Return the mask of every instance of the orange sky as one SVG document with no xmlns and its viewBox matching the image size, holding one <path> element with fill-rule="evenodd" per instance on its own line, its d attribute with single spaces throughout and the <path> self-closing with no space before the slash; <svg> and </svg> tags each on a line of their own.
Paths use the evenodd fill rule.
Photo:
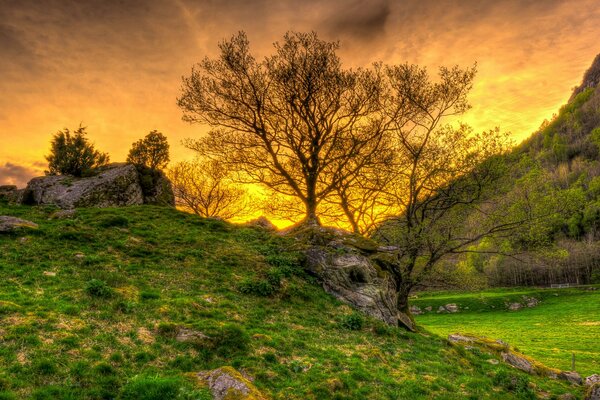
<svg viewBox="0 0 600 400">
<path fill-rule="evenodd" d="M 179 144 L 182 138 L 200 136 L 205 128 L 184 123 L 176 103 L 182 75 L 187 75 L 193 64 L 205 56 L 215 56 L 217 42 L 245 29 L 257 55 L 267 55 L 286 30 L 316 30 L 322 38 L 341 41 L 340 55 L 346 66 L 363 66 L 379 60 L 388 63 L 410 62 L 428 66 L 434 71 L 440 65 L 470 65 L 477 61 L 479 72 L 470 98 L 474 107 L 463 119 L 480 131 L 498 126 L 519 141 L 530 134 L 565 102 L 600 49 L 600 8 L 598 0 L 557 1 L 553 0 L 488 1 L 480 0 L 420 0 L 416 1 L 366 0 L 299 1 L 191 0 L 0 0 L 0 184 L 14 183 L 22 186 L 31 176 L 42 173 L 51 135 L 64 127 L 75 128 L 82 122 L 88 129 L 90 138 L 100 150 L 109 152 L 113 161 L 123 161 L 132 142 L 155 129 L 166 134 L 171 144 L 173 161 L 193 156 Z"/>
</svg>

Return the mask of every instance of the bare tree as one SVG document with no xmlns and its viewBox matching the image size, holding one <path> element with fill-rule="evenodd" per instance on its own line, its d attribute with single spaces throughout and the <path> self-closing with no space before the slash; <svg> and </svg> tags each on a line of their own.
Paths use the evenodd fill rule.
<svg viewBox="0 0 600 400">
<path fill-rule="evenodd" d="M 361 157 L 358 161 L 364 164 L 359 168 L 351 168 L 353 173 L 343 174 L 342 178 L 338 181 L 333 192 L 323 201 L 328 206 L 329 220 L 344 222 L 338 223 L 344 227 L 348 227 L 355 233 L 366 235 L 371 234 L 379 225 L 392 216 L 398 215 L 401 211 L 394 198 L 387 191 L 392 183 L 395 175 L 393 168 L 395 156 L 389 143 L 378 143 L 379 150 L 369 158 Z"/>
<path fill-rule="evenodd" d="M 180 162 L 170 169 L 167 174 L 172 183 L 177 205 L 204 218 L 217 217 L 225 219 L 230 219 L 242 215 L 246 209 L 247 193 L 232 183 L 224 166 L 216 161 L 208 161 L 196 160 Z"/>
<path fill-rule="evenodd" d="M 402 65 L 386 68 L 389 90 L 385 111 L 389 119 L 389 128 L 393 135 L 394 160 L 387 172 L 394 176 L 382 191 L 395 202 L 401 212 L 381 227 L 375 235 L 377 239 L 387 242 L 391 247 L 387 265 L 394 277 L 398 294 L 398 309 L 409 317 L 408 300 L 410 291 L 444 256 L 473 250 L 470 246 L 488 236 L 506 234 L 523 223 L 522 218 L 509 218 L 506 209 L 487 202 L 499 187 L 498 180 L 503 174 L 503 159 L 499 157 L 508 147 L 507 137 L 496 130 L 477 135 L 466 124 L 453 127 L 443 121 L 463 113 L 469 108 L 467 98 L 475 73 L 475 69 L 441 68 L 438 82 L 432 82 L 425 69 L 414 66 Z"/>
<path fill-rule="evenodd" d="M 378 143 L 382 137 L 380 103 L 381 76 L 378 68 L 370 70 L 352 70 L 343 68 L 337 55 L 338 44 L 320 40 L 315 33 L 300 33 L 290 32 L 285 35 L 282 43 L 275 43 L 275 54 L 259 62 L 251 55 L 246 35 L 241 33 L 220 44 L 220 55 L 218 59 L 206 59 L 193 68 L 191 75 L 183 80 L 182 94 L 177 102 L 184 112 L 184 121 L 205 123 L 214 128 L 207 137 L 197 140 L 187 140 L 186 145 L 203 155 L 224 160 L 232 170 L 241 172 L 242 181 L 261 184 L 282 195 L 299 199 L 303 205 L 306 221 L 318 223 L 317 208 L 324 198 L 331 194 L 340 180 L 354 172 L 350 166 L 361 168 L 363 163 L 350 161 L 369 156 L 378 149 Z"/>
</svg>

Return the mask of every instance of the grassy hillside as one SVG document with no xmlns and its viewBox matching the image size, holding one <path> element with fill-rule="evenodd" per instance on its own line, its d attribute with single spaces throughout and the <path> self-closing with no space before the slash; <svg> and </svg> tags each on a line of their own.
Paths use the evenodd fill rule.
<svg viewBox="0 0 600 400">
<path fill-rule="evenodd" d="M 0 205 L 0 215 L 14 215 L 39 223 L 39 230 L 0 235 L 0 399 L 168 399 L 210 399 L 208 391 L 196 385 L 187 373 L 229 365 L 255 378 L 256 387 L 276 399 L 483 399 L 533 398 L 540 393 L 549 398 L 567 392 L 580 396 L 580 389 L 559 382 L 530 377 L 508 367 L 487 362 L 492 356 L 449 346 L 443 338 L 427 333 L 409 333 L 360 316 L 330 296 L 301 272 L 297 253 L 289 251 L 289 242 L 258 228 L 236 227 L 219 221 L 203 219 L 174 210 L 147 206 L 118 209 L 82 209 L 71 219 L 50 219 L 53 209 Z M 183 327 L 207 334 L 212 339 L 193 343 L 179 343 L 173 334 Z"/>
<path fill-rule="evenodd" d="M 431 306 L 433 310 L 417 317 L 417 322 L 427 329 L 442 336 L 457 332 L 502 339 L 548 366 L 570 371 L 572 353 L 576 355 L 576 370 L 584 376 L 600 372 L 600 290 L 591 291 L 586 288 L 579 289 L 537 290 L 520 288 L 488 290 L 475 293 L 453 292 L 421 293 L 412 302 L 422 308 Z M 514 311 L 507 310 L 507 303 L 524 303 L 524 298 L 534 298 L 541 301 L 538 306 Z M 449 303 L 457 304 L 462 310 L 457 314 L 436 313 L 439 307 Z"/>
<path fill-rule="evenodd" d="M 597 80 L 583 84 L 550 121 L 545 121 L 537 132 L 502 158 L 504 162 L 502 178 L 496 182 L 495 193 L 485 200 L 504 213 L 506 221 L 527 221 L 508 236 L 480 242 L 475 247 L 489 254 L 469 254 L 458 260 L 451 260 L 449 269 L 454 272 L 459 261 L 463 271 L 472 272 L 470 277 L 476 283 L 484 282 L 494 286 L 516 286 L 547 285 L 566 282 L 584 284 L 600 283 L 600 91 Z M 518 254 L 519 258 L 503 257 L 494 252 Z M 453 282 L 458 286 L 469 281 L 461 277 Z M 600 70 L 600 57 L 592 67 L 595 72 Z"/>
</svg>

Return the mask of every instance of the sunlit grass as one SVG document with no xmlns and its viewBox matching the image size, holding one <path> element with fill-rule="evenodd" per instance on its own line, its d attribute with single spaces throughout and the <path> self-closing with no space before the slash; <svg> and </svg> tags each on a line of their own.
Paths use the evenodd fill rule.
<svg viewBox="0 0 600 400">
<path fill-rule="evenodd" d="M 460 332 L 504 340 L 528 355 L 532 356 L 548 366 L 565 370 L 571 370 L 572 353 L 575 354 L 576 370 L 585 376 L 600 372 L 600 290 L 576 289 L 547 289 L 539 290 L 522 288 L 520 289 L 499 289 L 473 293 L 444 292 L 440 293 L 420 293 L 412 303 L 422 308 L 433 306 L 433 311 L 417 317 L 417 322 L 431 331 L 445 336 L 451 333 Z M 516 311 L 507 310 L 507 303 L 523 302 L 523 296 L 532 297 L 542 301 L 537 307 L 523 309 Z M 461 312 L 455 314 L 437 313 L 438 306 L 454 302 L 461 308 Z"/>
<path fill-rule="evenodd" d="M 558 395 L 567 391 L 577 394 L 579 390 L 558 382 L 528 377 L 505 366 L 487 363 L 489 356 L 449 346 L 443 338 L 428 334 L 412 334 L 367 318 L 358 318 L 353 310 L 325 293 L 312 279 L 302 273 L 297 257 L 285 239 L 257 228 L 237 227 L 215 220 L 207 220 L 166 208 L 79 209 L 74 219 L 50 219 L 54 209 L 0 206 L 0 215 L 16 215 L 39 223 L 39 230 L 0 235 L 0 399 L 74 399 L 133 398 L 141 392 L 157 400 L 176 391 L 181 399 L 209 399 L 209 393 L 188 379 L 188 373 L 229 365 L 255 378 L 256 387 L 277 399 L 499 399 L 532 398 L 533 388 L 518 393 L 495 377 L 513 374 L 536 383 L 536 389 Z M 211 337 L 210 343 L 180 343 L 172 335 L 179 326 L 200 331 Z M 243 294 L 241 288 L 262 288 L 273 284 L 266 297 L 252 289 Z"/>
</svg>

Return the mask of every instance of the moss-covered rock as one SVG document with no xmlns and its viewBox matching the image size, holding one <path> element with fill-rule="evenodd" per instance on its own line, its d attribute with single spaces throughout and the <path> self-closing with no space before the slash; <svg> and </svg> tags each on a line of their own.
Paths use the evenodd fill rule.
<svg viewBox="0 0 600 400">
<path fill-rule="evenodd" d="M 377 244 L 367 238 L 337 229 L 313 225 L 299 225 L 289 230 L 284 234 L 295 238 L 299 247 L 305 254 L 305 269 L 311 274 L 317 277 L 326 291 L 342 301 L 353 306 L 366 314 L 374 317 L 392 325 L 398 325 L 399 321 L 396 287 L 391 274 L 385 268 L 384 255 L 377 252 Z M 404 324 L 408 324 L 414 328 L 414 321 L 406 317 Z"/>
<path fill-rule="evenodd" d="M 563 371 L 546 366 L 538 361 L 517 351 L 501 340 L 497 340 L 481 337 L 456 333 L 448 336 L 448 340 L 451 344 L 460 345 L 467 347 L 476 347 L 500 357 L 506 363 L 529 374 L 563 380 L 574 384 L 581 385 L 583 381 L 581 377 L 578 373 L 569 371 Z"/>
<path fill-rule="evenodd" d="M 224 366 L 211 371 L 197 373 L 196 377 L 201 385 L 206 385 L 210 390 L 214 400 L 267 400 L 268 398 L 257 389 L 248 378 L 244 377 L 241 373 L 232 367 L 228 366 Z"/>
<path fill-rule="evenodd" d="M 0 232 L 13 232 L 13 231 L 25 228 L 28 229 L 37 229 L 38 225 L 30 221 L 18 218 L 11 216 L 0 216 Z"/>
</svg>

